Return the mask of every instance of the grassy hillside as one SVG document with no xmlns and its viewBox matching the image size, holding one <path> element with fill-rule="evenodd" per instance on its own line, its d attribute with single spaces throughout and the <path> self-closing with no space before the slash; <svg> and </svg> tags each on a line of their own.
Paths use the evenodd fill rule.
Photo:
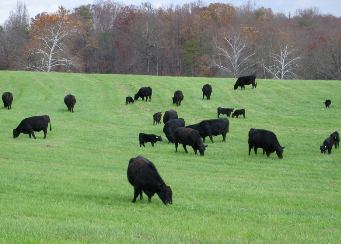
<svg viewBox="0 0 341 244">
<path fill-rule="evenodd" d="M 256 90 L 247 85 L 245 90 L 233 90 L 234 79 L 133 76 L 129 75 L 97 75 L 23 72 L 0 72 L 0 93 L 7 91 L 13 92 L 14 98 L 11 111 L 0 107 L 0 148 L 0 243 L 341 243 L 341 237 L 341 177 L 341 149 L 333 149 L 331 155 L 320 154 L 319 145 L 335 130 L 340 131 L 341 81 L 293 81 L 259 80 Z M 204 156 L 195 155 L 190 146 L 187 155 L 181 146 L 176 154 L 174 144 L 169 144 L 163 133 L 163 124 L 153 126 L 152 114 L 173 109 L 185 120 L 187 125 L 217 117 L 217 107 L 246 108 L 246 118 L 229 118 L 230 128 L 226 142 L 222 142 L 222 136 L 214 137 L 215 143 L 205 141 L 208 146 Z M 171 186 L 173 193 L 173 205 L 164 205 L 156 194 L 149 205 L 146 198 L 133 204 L 133 187 L 128 183 L 126 173 L 129 159 L 139 155 L 147 158 L 154 163 L 167 185 Z M 260 153 L 248 155 L 247 135 L 250 128 L 261 128 L 271 130 L 276 134 L 280 144 L 286 148 L 282 160 L 274 153 L 268 158 Z M 52 131 L 48 131 L 47 138 L 43 140 L 43 132 L 36 133 L 36 141 L 23 134 L 14 140 L 12 132 L 25 117 L 48 114 L 52 121 Z M 140 99 L 133 104 L 125 105 L 126 95 L 133 96 L 141 86 L 151 86 L 153 90 L 152 102 L 145 102 Z M 138 137 L 139 132 L 161 135 L 164 140 L 156 143 L 154 148 L 148 142 L 145 148 L 139 148 Z M 77 102 L 73 113 L 69 112 L 63 101 L 64 96 L 69 93 L 75 95 Z M 208 82 L 214 88 L 210 101 L 202 99 L 201 87 Z M 181 89 L 185 97 L 180 107 L 173 105 L 171 100 L 174 91 Z M 325 108 L 323 103 L 327 99 L 333 101 L 329 109 Z"/>
</svg>

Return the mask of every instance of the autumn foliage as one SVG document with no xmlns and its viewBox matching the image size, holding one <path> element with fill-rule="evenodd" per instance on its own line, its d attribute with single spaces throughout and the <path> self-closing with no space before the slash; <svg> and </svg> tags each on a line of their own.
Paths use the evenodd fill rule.
<svg viewBox="0 0 341 244">
<path fill-rule="evenodd" d="M 14 69 L 23 70 L 101 73 L 160 75 L 181 76 L 237 77 L 243 75 L 256 74 L 260 78 L 289 79 L 341 79 L 341 18 L 329 15 L 321 15 L 317 8 L 301 9 L 289 14 L 275 13 L 270 9 L 263 7 L 256 8 L 251 2 L 238 6 L 222 3 L 214 3 L 206 5 L 200 1 L 182 5 L 155 8 L 149 3 L 143 3 L 139 6 L 132 5 L 128 6 L 108 0 L 101 0 L 92 5 L 82 6 L 70 11 L 61 6 L 56 13 L 41 13 L 31 20 L 30 25 L 21 24 L 16 33 L 21 33 L 21 41 L 11 42 L 16 34 L 13 30 L 15 21 L 7 21 L 0 32 L 0 69 Z"/>
</svg>

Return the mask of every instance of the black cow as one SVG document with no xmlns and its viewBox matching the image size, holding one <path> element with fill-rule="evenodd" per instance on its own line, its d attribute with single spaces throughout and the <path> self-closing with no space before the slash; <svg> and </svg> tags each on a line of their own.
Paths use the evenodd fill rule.
<svg viewBox="0 0 341 244">
<path fill-rule="evenodd" d="M 197 150 L 199 150 L 201 156 L 204 156 L 204 152 L 207 146 L 208 145 L 204 145 L 202 140 L 198 131 L 190 128 L 182 127 L 178 127 L 178 128 L 174 130 L 174 140 L 176 152 L 177 152 L 178 144 L 182 144 L 184 149 L 187 154 L 188 152 L 186 146 L 187 145 L 193 146 L 192 147 L 194 151 L 196 155 L 197 154 Z"/>
<path fill-rule="evenodd" d="M 154 143 L 156 143 L 158 141 L 162 141 L 162 137 L 160 136 L 154 135 L 156 134 L 151 134 L 139 133 L 139 140 L 140 148 L 142 144 L 145 147 L 144 143 L 148 142 L 152 142 L 151 143 L 154 148 Z"/>
<path fill-rule="evenodd" d="M 126 99 L 126 106 L 129 102 L 130 105 L 130 103 L 134 103 L 134 101 L 132 97 L 131 96 L 127 96 Z"/>
<path fill-rule="evenodd" d="M 11 110 L 11 105 L 13 100 L 13 96 L 11 92 L 4 92 L 2 96 L 3 104 L 4 102 L 4 107 L 7 107 L 9 111 L 10 108 Z"/>
<path fill-rule="evenodd" d="M 169 143 L 174 143 L 174 137 L 173 133 L 176 128 L 181 127 L 185 127 L 185 122 L 183 118 L 179 118 L 177 119 L 172 119 L 166 122 L 164 126 L 163 131 L 164 132 L 166 136 L 169 141 Z"/>
<path fill-rule="evenodd" d="M 181 104 L 181 102 L 184 98 L 184 96 L 182 92 L 183 91 L 178 90 L 174 93 L 173 99 L 172 97 L 173 103 L 174 105 L 174 103 L 178 106 L 182 105 Z"/>
<path fill-rule="evenodd" d="M 138 92 L 137 93 L 136 95 L 135 93 L 134 100 L 137 100 L 138 98 L 142 98 L 143 101 L 146 96 L 146 103 L 148 99 L 149 96 L 149 101 L 151 101 L 152 92 L 152 88 L 150 87 L 144 87 L 140 88 Z"/>
<path fill-rule="evenodd" d="M 205 142 L 205 138 L 208 136 L 210 139 L 212 143 L 214 143 L 212 135 L 213 136 L 222 135 L 223 137 L 223 141 L 226 141 L 226 135 L 229 131 L 229 120 L 226 118 L 220 118 L 218 119 L 204 120 L 197 124 L 187 126 L 187 128 L 191 128 L 196 130 L 199 132 L 200 136 L 203 140 L 203 142 Z"/>
<path fill-rule="evenodd" d="M 331 100 L 326 100 L 324 103 L 327 109 L 328 106 L 328 109 L 331 103 Z"/>
<path fill-rule="evenodd" d="M 70 112 L 74 112 L 74 105 L 76 104 L 76 100 L 75 96 L 74 96 L 70 94 L 69 94 L 65 96 L 64 101 L 64 102 L 68 108 L 68 109 Z"/>
<path fill-rule="evenodd" d="M 334 132 L 329 136 L 333 138 L 334 142 L 335 150 L 338 146 L 339 148 L 340 136 L 339 138 L 339 133 L 336 131 Z"/>
<path fill-rule="evenodd" d="M 174 110 L 170 110 L 166 111 L 163 117 L 163 122 L 164 124 L 168 121 L 172 119 L 177 119 L 178 117 L 178 115 L 176 111 Z"/>
<path fill-rule="evenodd" d="M 161 122 L 162 112 L 158 112 L 154 114 L 153 117 L 153 125 L 156 124 L 160 124 Z"/>
<path fill-rule="evenodd" d="M 44 115 L 42 116 L 35 116 L 27 118 L 21 121 L 21 122 L 17 128 L 13 130 L 13 137 L 16 138 L 21 134 L 19 133 L 29 134 L 30 139 L 31 137 L 31 133 L 35 140 L 36 138 L 34 132 L 35 131 L 39 132 L 39 131 L 43 130 L 44 132 L 44 139 L 46 139 L 47 130 L 48 126 L 48 123 L 50 123 L 50 131 L 52 130 L 51 128 L 51 124 L 50 119 L 48 115 Z"/>
<path fill-rule="evenodd" d="M 243 76 L 238 78 L 234 86 L 234 90 L 238 89 L 238 87 L 241 87 L 241 89 L 245 89 L 245 85 L 251 85 L 252 83 L 252 88 L 256 88 L 257 87 L 257 83 L 255 81 L 256 77 L 255 75 L 252 75 L 248 76 Z"/>
<path fill-rule="evenodd" d="M 217 111 L 218 115 L 218 119 L 219 117 L 219 115 L 222 114 L 226 114 L 228 118 L 229 116 L 230 118 L 230 114 L 233 112 L 234 108 L 224 108 L 218 107 Z"/>
<path fill-rule="evenodd" d="M 334 140 L 333 137 L 329 136 L 331 137 L 326 138 L 324 141 L 322 146 L 320 146 L 321 153 L 324 153 L 325 155 L 326 151 L 327 150 L 328 150 L 328 154 L 331 154 L 331 151 L 334 144 Z"/>
<path fill-rule="evenodd" d="M 212 86 L 208 84 L 205 84 L 202 89 L 203 95 L 203 100 L 205 95 L 207 98 L 207 100 L 210 100 L 210 98 L 212 91 Z"/>
<path fill-rule="evenodd" d="M 236 117 L 237 118 L 239 117 L 237 116 L 243 115 L 244 119 L 245 117 L 245 109 L 238 109 L 240 110 L 235 110 L 233 114 L 232 113 L 232 118 Z"/>
<path fill-rule="evenodd" d="M 251 128 L 249 132 L 248 137 L 249 150 L 249 154 L 250 156 L 251 149 L 254 148 L 254 151 L 256 155 L 257 153 L 257 148 L 262 148 L 263 150 L 263 155 L 265 151 L 268 158 L 270 154 L 270 153 L 275 152 L 279 158 L 283 158 L 283 152 L 285 148 L 285 147 L 280 146 L 276 136 L 273 132 L 267 130 L 261 129 L 255 129 Z"/>
<path fill-rule="evenodd" d="M 134 188 L 134 197 L 132 201 L 134 203 L 136 202 L 136 198 L 140 195 L 140 199 L 143 199 L 142 190 L 148 197 L 148 202 L 150 202 L 152 197 L 156 193 L 164 204 L 172 204 L 172 192 L 171 187 L 167 186 L 159 174 L 155 166 L 152 162 L 147 159 L 142 157 L 143 156 L 138 156 L 138 157 L 130 159 L 128 166 L 127 173 L 127 177 L 129 182 Z"/>
</svg>

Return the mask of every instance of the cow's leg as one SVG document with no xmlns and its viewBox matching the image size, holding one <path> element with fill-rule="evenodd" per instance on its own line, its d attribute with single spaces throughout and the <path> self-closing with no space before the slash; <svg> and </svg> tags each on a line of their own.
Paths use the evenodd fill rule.
<svg viewBox="0 0 341 244">
<path fill-rule="evenodd" d="M 152 147 L 154 147 L 154 143 L 155 142 L 151 141 Z"/>
<path fill-rule="evenodd" d="M 188 153 L 185 143 L 184 145 L 183 143 L 183 147 L 186 153 Z"/>
<path fill-rule="evenodd" d="M 257 149 L 259 148 L 255 147 L 254 146 L 254 151 L 257 156 Z"/>
<path fill-rule="evenodd" d="M 266 150 L 266 154 L 268 158 L 270 155 L 270 151 Z"/>
<path fill-rule="evenodd" d="M 132 201 L 134 203 L 135 203 L 137 198 L 141 193 L 142 191 L 138 189 L 135 187 L 134 190 L 134 197 Z"/>
<path fill-rule="evenodd" d="M 36 139 L 35 135 L 32 129 L 30 133 L 31 135 L 32 133 L 33 138 Z M 31 137 L 30 136 L 30 138 L 31 138 Z"/>
<path fill-rule="evenodd" d="M 223 138 L 223 142 L 227 141 L 226 140 L 226 132 L 223 132 L 222 134 Z"/>
<path fill-rule="evenodd" d="M 177 153 L 178 144 L 179 143 L 175 142 L 175 147 Z M 169 140 L 169 142 L 170 142 L 170 141 Z"/>
<path fill-rule="evenodd" d="M 331 154 L 331 148 L 328 148 L 328 154 Z"/>
<path fill-rule="evenodd" d="M 209 137 L 212 143 L 214 143 L 212 135 L 209 135 Z"/>
<path fill-rule="evenodd" d="M 247 155 L 251 155 L 250 154 L 252 147 L 250 143 L 249 144 L 249 154 Z"/>
<path fill-rule="evenodd" d="M 44 134 L 44 139 L 46 139 L 47 129 L 48 128 L 44 128 L 43 130 Z"/>
<path fill-rule="evenodd" d="M 140 146 L 140 148 L 142 144 L 141 141 L 139 142 Z"/>
</svg>

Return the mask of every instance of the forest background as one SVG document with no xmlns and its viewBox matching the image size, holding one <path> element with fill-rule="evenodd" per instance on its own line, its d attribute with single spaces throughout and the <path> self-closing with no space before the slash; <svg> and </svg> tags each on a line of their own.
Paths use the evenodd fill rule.
<svg viewBox="0 0 341 244">
<path fill-rule="evenodd" d="M 132 5 L 128 6 L 108 0 L 101 0 L 91 5 L 80 6 L 70 11 L 61 6 L 56 13 L 41 13 L 32 18 L 29 17 L 25 3 L 19 1 L 16 8 L 0 28 L 0 70 L 23 70 L 53 72 L 106 73 L 172 76 L 215 77 L 238 77 L 244 75 L 256 74 L 257 78 L 276 79 L 308 79 L 341 80 L 341 19 L 331 15 L 322 15 L 317 8 L 299 9 L 293 14 L 274 13 L 270 8 L 258 7 L 250 1 L 240 6 L 221 3 L 212 3 L 207 5 L 199 1 L 186 4 L 167 7 L 153 7 L 149 2 L 143 3 L 139 6 Z"/>
</svg>

